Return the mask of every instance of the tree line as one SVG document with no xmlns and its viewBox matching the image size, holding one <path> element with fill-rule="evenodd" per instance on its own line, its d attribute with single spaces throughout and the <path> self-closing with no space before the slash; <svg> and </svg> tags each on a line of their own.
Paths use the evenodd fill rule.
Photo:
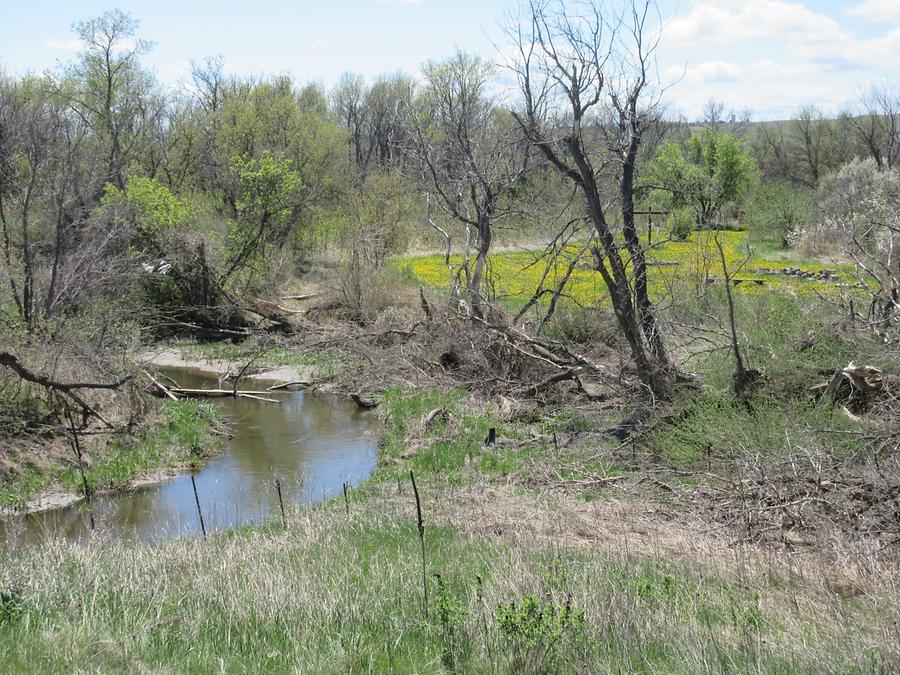
<svg viewBox="0 0 900 675">
<path fill-rule="evenodd" d="M 10 303 L 5 308 L 28 332 L 57 331 L 76 315 L 112 304 L 156 334 L 190 334 L 206 338 L 239 336 L 258 326 L 289 331 L 289 321 L 264 301 L 311 256 L 331 249 L 341 261 L 340 292 L 361 313 L 372 281 L 390 255 L 404 251 L 415 225 L 434 234 L 443 249 L 454 300 L 477 321 L 495 321 L 485 296 L 490 256 L 498 232 L 528 229 L 555 243 L 564 232 L 577 232 L 610 299 L 612 309 L 642 383 L 653 396 L 669 397 L 680 375 L 668 351 L 659 313 L 650 296 L 642 213 L 658 209 L 669 213 L 669 230 L 683 234 L 739 217 L 780 228 L 784 238 L 810 220 L 813 193 L 847 162 L 868 158 L 877 173 L 894 172 L 900 159 L 900 97 L 890 86 L 877 87 L 861 99 L 859 110 L 831 119 L 808 107 L 786 122 L 753 124 L 712 102 L 699 121 L 674 120 L 665 112 L 662 83 L 655 79 L 659 16 L 652 0 L 628 0 L 614 13 L 595 1 L 576 14 L 554 0 L 529 0 L 508 22 L 506 60 L 497 64 L 463 52 L 424 65 L 419 76 L 387 75 L 368 83 L 361 75 L 345 74 L 331 90 L 287 77 L 241 78 L 228 74 L 219 56 L 193 63 L 189 87 L 177 91 L 164 88 L 140 61 L 152 45 L 139 37 L 137 19 L 116 9 L 73 27 L 83 49 L 72 61 L 42 75 L 0 76 L 0 216 L 3 275 Z"/>
</svg>

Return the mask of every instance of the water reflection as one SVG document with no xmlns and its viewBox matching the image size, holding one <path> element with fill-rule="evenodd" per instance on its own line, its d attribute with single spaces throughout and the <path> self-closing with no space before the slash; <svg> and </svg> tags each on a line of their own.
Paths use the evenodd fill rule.
<svg viewBox="0 0 900 675">
<path fill-rule="evenodd" d="M 282 404 L 272 404 L 246 399 L 218 399 L 234 434 L 221 455 L 215 457 L 194 475 L 208 532 L 281 518 L 273 478 L 279 477 L 285 504 L 307 504 L 340 494 L 344 482 L 354 485 L 367 478 L 375 468 L 377 443 L 375 419 L 351 402 L 295 392 L 277 395 Z M 132 492 L 94 497 L 95 535 L 153 543 L 173 537 L 200 535 L 200 525 L 189 475 L 183 475 Z M 89 520 L 84 502 L 63 509 L 0 520 L 0 541 L 12 547 L 36 542 L 47 536 L 61 536 L 84 542 L 90 535 Z M 183 387 L 217 387 L 217 382 L 186 371 L 168 371 Z"/>
</svg>

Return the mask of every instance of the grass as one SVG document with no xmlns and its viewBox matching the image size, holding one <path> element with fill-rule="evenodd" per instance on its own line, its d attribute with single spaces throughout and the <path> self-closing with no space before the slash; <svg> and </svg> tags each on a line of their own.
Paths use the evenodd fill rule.
<svg viewBox="0 0 900 675">
<path fill-rule="evenodd" d="M 612 410 L 613 420 L 572 407 L 532 408 L 512 416 L 462 390 L 389 388 L 380 396 L 385 428 L 376 476 L 354 490 L 348 517 L 341 500 L 290 514 L 287 531 L 277 524 L 244 528 L 202 539 L 170 541 L 158 547 L 102 541 L 83 547 L 57 541 L 23 552 L 0 551 L 0 663 L 9 671 L 366 672 L 893 672 L 900 664 L 900 601 L 894 571 L 873 569 L 863 575 L 842 559 L 758 560 L 751 549 L 725 548 L 700 560 L 627 544 L 628 525 L 618 520 L 602 531 L 626 531 L 625 546 L 563 529 L 549 535 L 531 521 L 557 526 L 574 513 L 581 529 L 598 523 L 580 518 L 608 498 L 639 511 L 647 502 L 611 496 L 608 487 L 585 490 L 577 498 L 536 492 L 530 481 L 534 471 L 551 464 L 558 479 L 618 475 L 636 468 L 611 455 L 612 441 L 595 435 L 558 453 L 549 436 L 596 431 L 628 411 Z M 826 406 L 817 406 L 805 393 L 816 368 L 854 361 L 891 369 L 900 365 L 873 340 L 844 332 L 832 313 L 792 286 L 815 283 L 790 281 L 737 295 L 738 327 L 752 367 L 764 370 L 764 382 L 748 404 L 734 401 L 727 388 L 733 363 L 726 350 L 699 357 L 678 350 L 683 365 L 700 374 L 700 388 L 668 411 L 672 419 L 640 442 L 660 466 L 691 467 L 709 461 L 711 447 L 718 461 L 750 453 L 777 460 L 789 449 L 808 447 L 850 456 L 855 450 L 856 435 L 831 432 L 854 430 L 859 423 Z M 92 466 L 92 482 L 116 484 L 144 461 L 157 462 L 159 447 L 192 448 L 206 432 L 192 410 L 169 407 L 170 422 Z M 423 609 L 421 558 L 407 471 L 415 471 L 425 505 L 428 614 Z M 700 323 L 723 309 L 722 289 L 714 287 L 676 308 L 685 322 Z M 298 356 L 276 347 L 265 352 L 261 365 L 322 363 L 342 355 Z M 506 254 L 505 293 L 526 288 L 525 254 Z M 207 358 L 242 360 L 249 348 L 231 344 L 188 346 Z M 688 269 L 700 242 L 661 248 Z M 510 499 L 506 505 L 468 499 L 467 486 L 492 484 L 488 499 Z M 585 302 L 600 303 L 596 282 L 587 270 L 580 286 Z M 731 261 L 741 254 L 743 233 L 726 233 Z M 482 447 L 491 426 L 503 442 L 493 449 Z M 506 516 L 484 518 L 492 507 Z M 772 248 L 759 261 L 778 256 Z"/>
<path fill-rule="evenodd" d="M 299 354 L 280 346 L 260 346 L 252 340 L 246 342 L 236 343 L 224 341 L 202 343 L 186 341 L 173 342 L 172 346 L 185 353 L 209 360 L 228 361 L 242 363 L 254 359 L 253 363 L 256 368 L 273 368 L 281 366 L 315 367 L 323 371 L 323 375 L 337 373 L 343 365 L 347 365 L 351 355 L 339 350 L 326 350 Z"/>
<path fill-rule="evenodd" d="M 474 535 L 432 522 L 434 500 L 426 490 L 427 577 L 430 593 L 428 618 L 423 611 L 418 541 L 414 521 L 367 509 L 346 517 L 338 505 L 290 515 L 289 529 L 273 528 L 171 542 L 158 547 L 113 544 L 86 547 L 56 542 L 23 555 L 0 551 L 0 585 L 11 608 L 0 616 L 0 661 L 7 672 L 131 671 L 204 672 L 771 672 L 888 672 L 900 662 L 895 620 L 899 595 L 887 584 L 865 597 L 846 597 L 818 579 L 734 573 L 702 565 L 687 565 L 631 556 L 622 551 L 578 550 Z"/>
<path fill-rule="evenodd" d="M 854 283 L 853 265 L 790 258 L 787 251 L 768 242 L 758 246 L 746 231 L 724 231 L 719 233 L 730 274 L 739 279 L 764 281 L 766 285 L 744 284 L 738 286 L 741 294 L 766 293 L 774 289 L 802 295 L 829 294 L 838 290 L 834 284 L 792 277 L 761 274 L 758 269 L 780 269 L 789 266 L 812 272 L 833 269 L 841 282 Z M 714 240 L 716 232 L 693 232 L 687 241 L 670 241 L 657 245 L 648 252 L 648 261 L 654 265 L 650 277 L 650 293 L 655 300 L 705 291 L 708 279 L 722 278 L 721 264 Z M 536 262 L 538 251 L 496 253 L 490 257 L 490 279 L 498 300 L 508 303 L 522 303 L 529 298 L 537 287 L 545 268 L 544 262 Z M 605 287 L 592 267 L 588 258 L 574 270 L 565 290 L 567 303 L 583 306 L 608 306 L 608 299 Z M 394 264 L 402 274 L 417 284 L 440 288 L 448 287 L 448 272 L 441 254 L 401 259 Z M 560 257 L 544 284 L 544 288 L 553 288 L 561 281 L 572 258 L 580 248 L 571 245 Z M 455 266 L 462 261 L 461 255 L 451 260 Z M 665 232 L 659 232 L 659 241 L 665 241 Z"/>
<path fill-rule="evenodd" d="M 86 448 L 86 474 L 89 485 L 95 490 L 116 490 L 126 488 L 135 480 L 159 470 L 170 471 L 196 462 L 203 456 L 214 453 L 220 441 L 212 433 L 212 426 L 219 416 L 218 408 L 209 402 L 187 401 L 161 401 L 162 408 L 159 417 L 154 423 L 145 425 L 132 435 L 122 432 L 91 439 Z M 82 488 L 81 477 L 73 456 L 62 439 L 56 439 L 61 448 L 59 460 L 46 467 L 27 466 L 0 488 L 0 506 L 16 509 L 25 508 L 29 499 L 52 487 L 59 487 L 68 491 L 80 492 Z"/>
<path fill-rule="evenodd" d="M 455 484 L 467 484 L 484 480 L 505 481 L 510 475 L 526 473 L 532 459 L 550 456 L 552 449 L 549 441 L 511 445 L 506 443 L 529 439 L 530 430 L 545 436 L 586 426 L 587 422 L 564 409 L 557 410 L 548 416 L 536 415 L 532 418 L 505 418 L 491 405 L 477 400 L 461 389 L 447 391 L 433 388 L 411 389 L 394 387 L 386 390 L 382 396 L 380 410 L 385 423 L 379 455 L 379 467 L 372 479 L 376 483 L 391 483 L 404 479 L 410 469 L 427 478 L 439 478 Z M 500 444 L 487 449 L 484 444 L 491 427 L 496 428 Z M 447 414 L 439 414 L 426 426 L 425 419 L 434 410 L 444 410 Z"/>
</svg>

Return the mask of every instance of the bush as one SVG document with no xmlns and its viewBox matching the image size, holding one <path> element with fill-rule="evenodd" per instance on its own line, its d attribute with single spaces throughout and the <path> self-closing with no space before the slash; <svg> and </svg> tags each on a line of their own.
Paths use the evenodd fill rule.
<svg viewBox="0 0 900 675">
<path fill-rule="evenodd" d="M 784 246 L 788 246 L 788 237 L 790 233 L 815 219 L 811 196 L 808 191 L 780 182 L 767 182 L 759 185 L 751 194 L 744 211 L 744 219 L 754 232 L 760 234 L 764 238 L 777 238 Z"/>
<path fill-rule="evenodd" d="M 545 672 L 554 670 L 552 666 L 560 645 L 567 640 L 577 640 L 584 637 L 584 615 L 573 609 L 568 601 L 562 608 L 549 600 L 541 600 L 529 594 L 520 601 L 501 606 L 497 612 L 496 619 L 499 630 L 511 651 L 515 670 L 521 670 L 525 672 Z"/>
<path fill-rule="evenodd" d="M 682 241 L 686 240 L 690 234 L 696 227 L 696 217 L 694 211 L 691 207 L 686 206 L 675 209 L 669 216 L 667 222 L 668 232 L 672 238 Z"/>
</svg>

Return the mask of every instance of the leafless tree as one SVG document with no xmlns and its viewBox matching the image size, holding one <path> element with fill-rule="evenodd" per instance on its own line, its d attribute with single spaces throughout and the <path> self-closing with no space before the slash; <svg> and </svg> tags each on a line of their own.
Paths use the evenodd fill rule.
<svg viewBox="0 0 900 675">
<path fill-rule="evenodd" d="M 857 114 L 848 114 L 849 122 L 855 136 L 865 153 L 875 161 L 879 170 L 895 168 L 900 162 L 900 92 L 888 85 L 873 87 L 861 100 L 862 110 Z"/>
<path fill-rule="evenodd" d="M 374 168 L 392 168 L 401 155 L 397 152 L 403 141 L 403 111 L 409 108 L 415 89 L 415 82 L 411 79 L 400 74 L 380 77 L 369 88 L 360 74 L 345 73 L 331 93 L 331 105 L 334 113 L 347 134 L 348 153 L 350 161 L 357 169 L 361 180 Z"/>
<path fill-rule="evenodd" d="M 738 112 L 734 110 L 729 110 L 725 102 L 710 99 L 704 107 L 699 121 L 701 125 L 714 131 L 720 131 L 742 136 L 746 133 L 750 123 L 751 115 L 749 110 Z"/>
<path fill-rule="evenodd" d="M 627 341 L 641 381 L 654 396 L 665 398 L 672 394 L 676 371 L 667 353 L 657 314 L 649 295 L 646 260 L 635 222 L 635 185 L 638 155 L 645 131 L 659 116 L 659 91 L 654 89 L 654 61 L 659 37 L 651 32 L 650 25 L 659 18 L 652 0 L 628 0 L 619 16 L 604 14 L 606 6 L 596 1 L 568 3 L 545 0 L 530 0 L 524 20 L 512 22 L 510 28 L 517 52 L 510 64 L 522 93 L 522 108 L 514 114 L 524 134 L 554 167 L 578 187 L 597 238 L 594 254 L 596 268 L 607 287 L 617 321 Z M 621 223 L 621 240 L 615 229 L 616 219 Z"/>
<path fill-rule="evenodd" d="M 434 193 L 440 206 L 454 219 L 466 227 L 465 257 L 459 272 L 465 275 L 470 309 L 475 317 L 483 318 L 482 296 L 484 279 L 496 223 L 516 213 L 512 195 L 521 186 L 529 161 L 529 145 L 523 142 L 514 121 L 488 90 L 493 67 L 479 58 L 459 52 L 452 58 L 425 66 L 425 89 L 419 105 L 410 117 L 411 135 L 408 151 L 419 162 L 429 191 Z M 474 266 L 469 264 L 472 248 L 475 255 Z"/>
</svg>

